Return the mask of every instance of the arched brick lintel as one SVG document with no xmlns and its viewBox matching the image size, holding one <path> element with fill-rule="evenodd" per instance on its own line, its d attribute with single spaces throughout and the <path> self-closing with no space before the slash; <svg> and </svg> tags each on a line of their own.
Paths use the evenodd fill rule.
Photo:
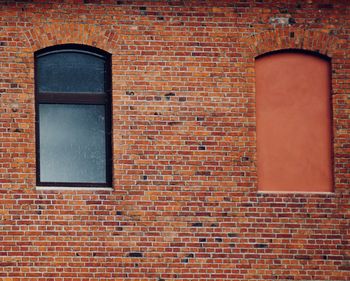
<svg viewBox="0 0 350 281">
<path fill-rule="evenodd" d="M 251 51 L 251 56 L 256 57 L 263 54 L 284 49 L 295 49 L 306 50 L 322 54 L 331 58 L 335 53 L 338 48 L 337 38 L 325 32 L 286 28 L 281 29 L 277 29 L 260 33 L 246 38 Z"/>
<path fill-rule="evenodd" d="M 51 46 L 62 44 L 68 44 L 70 43 L 87 45 L 99 48 L 111 53 L 117 48 L 118 34 L 114 31 L 110 30 L 106 30 L 98 26 L 94 25 L 74 23 L 47 23 L 26 31 L 25 36 L 27 40 L 27 46 L 28 52 L 33 52 Z"/>
</svg>

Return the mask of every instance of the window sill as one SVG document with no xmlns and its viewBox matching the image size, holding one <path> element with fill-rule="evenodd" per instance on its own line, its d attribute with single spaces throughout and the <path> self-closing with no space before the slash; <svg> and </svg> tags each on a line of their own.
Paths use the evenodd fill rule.
<svg viewBox="0 0 350 281">
<path fill-rule="evenodd" d="M 56 186 L 58 187 L 52 186 L 36 186 L 36 190 L 41 191 L 113 191 L 113 188 L 111 187 L 64 187 L 66 186 L 62 187 Z"/>
<path fill-rule="evenodd" d="M 335 193 L 336 192 L 324 191 L 326 192 L 308 191 L 259 191 L 256 193 L 261 194 L 284 194 L 289 195 L 287 194 L 309 195 L 334 195 Z"/>
</svg>

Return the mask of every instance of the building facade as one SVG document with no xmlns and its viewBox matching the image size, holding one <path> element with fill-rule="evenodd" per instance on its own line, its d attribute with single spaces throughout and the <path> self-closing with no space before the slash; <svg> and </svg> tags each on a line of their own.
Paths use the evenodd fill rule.
<svg viewBox="0 0 350 281">
<path fill-rule="evenodd" d="M 84 1 L 80 0 L 50 1 L 0 1 L 0 279 L 5 281 L 26 280 L 156 280 L 350 280 L 350 215 L 350 98 L 350 6 L 348 1 L 213 1 L 209 0 L 127 1 Z"/>
</svg>

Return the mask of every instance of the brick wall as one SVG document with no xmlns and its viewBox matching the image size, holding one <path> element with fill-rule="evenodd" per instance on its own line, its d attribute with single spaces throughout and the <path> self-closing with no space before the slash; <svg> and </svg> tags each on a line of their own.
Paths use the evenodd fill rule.
<svg viewBox="0 0 350 281">
<path fill-rule="evenodd" d="M 349 44 L 350 28 L 349 21 L 350 7 L 347 1 L 140 1 L 0 1 L 0 274 L 0 280 L 8 281 L 23 280 L 156 280 L 350 280 L 349 222 L 350 190 L 350 124 L 349 76 L 350 62 Z M 113 66 L 113 190 L 60 190 L 36 189 L 34 83 L 34 52 L 44 47 L 66 43 L 75 43 L 95 46 L 111 53 Z M 334 173 L 334 193 L 317 194 L 257 193 L 254 58 L 262 53 L 287 48 L 305 49 L 329 56 L 332 61 L 332 86 Z"/>
</svg>

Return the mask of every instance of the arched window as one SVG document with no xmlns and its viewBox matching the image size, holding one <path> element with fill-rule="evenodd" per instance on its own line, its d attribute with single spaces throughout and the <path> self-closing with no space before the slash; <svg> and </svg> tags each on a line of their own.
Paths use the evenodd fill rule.
<svg viewBox="0 0 350 281">
<path fill-rule="evenodd" d="M 98 49 L 81 45 L 71 44 L 67 45 L 60 45 L 43 49 L 35 53 L 36 107 L 37 173 L 37 185 L 54 186 L 111 186 L 111 180 L 111 58 L 110 54 Z"/>
<path fill-rule="evenodd" d="M 259 191 L 318 192 L 332 192 L 333 181 L 332 176 L 332 137 L 330 92 L 331 88 L 331 68 L 329 58 L 314 53 L 291 50 L 286 50 L 261 56 L 256 59 L 256 94 L 257 130 L 257 153 L 258 187 Z"/>
</svg>

